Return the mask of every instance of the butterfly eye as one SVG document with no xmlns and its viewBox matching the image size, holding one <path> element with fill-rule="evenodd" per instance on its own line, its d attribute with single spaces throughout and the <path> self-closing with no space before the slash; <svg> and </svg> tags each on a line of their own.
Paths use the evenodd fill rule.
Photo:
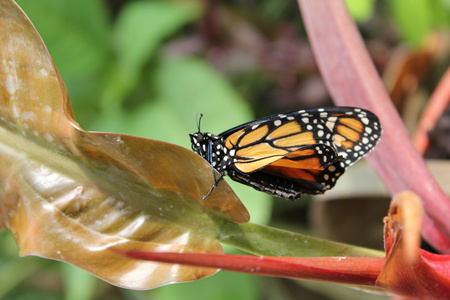
<svg viewBox="0 0 450 300">
<path fill-rule="evenodd" d="M 191 135 L 191 149 L 198 154 L 201 155 L 201 147 L 200 143 L 196 140 L 194 136 Z"/>
</svg>

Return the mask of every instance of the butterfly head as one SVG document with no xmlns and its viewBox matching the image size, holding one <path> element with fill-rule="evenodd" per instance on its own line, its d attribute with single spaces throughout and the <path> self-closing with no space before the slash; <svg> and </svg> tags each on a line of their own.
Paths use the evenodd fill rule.
<svg viewBox="0 0 450 300">
<path fill-rule="evenodd" d="M 211 141 L 213 137 L 210 133 L 202 133 L 200 128 L 201 126 L 201 120 L 203 116 L 203 114 L 197 115 L 196 113 L 197 123 L 197 132 L 193 134 L 190 134 L 191 144 L 191 146 L 192 150 L 202 157 L 207 158 L 208 156 L 208 152 L 210 148 Z"/>
<path fill-rule="evenodd" d="M 203 157 L 206 157 L 207 147 L 208 141 L 211 135 L 209 133 L 205 133 L 197 132 L 198 133 L 190 134 L 191 144 L 192 150 L 198 154 Z"/>
<path fill-rule="evenodd" d="M 222 153 L 219 151 L 223 148 L 221 145 L 223 140 L 219 137 L 208 133 L 196 132 L 198 133 L 190 134 L 191 144 L 192 150 L 201 156 L 214 165 L 216 165 L 223 155 L 218 155 Z"/>
</svg>

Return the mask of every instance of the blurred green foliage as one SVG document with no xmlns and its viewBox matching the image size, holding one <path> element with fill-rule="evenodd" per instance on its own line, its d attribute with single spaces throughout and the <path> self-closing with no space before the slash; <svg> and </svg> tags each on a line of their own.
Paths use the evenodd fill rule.
<svg viewBox="0 0 450 300">
<path fill-rule="evenodd" d="M 302 106 L 300 101 L 270 103 L 271 98 L 290 99 L 299 94 L 285 74 L 292 71 L 302 80 L 317 75 L 317 70 L 300 59 L 304 67 L 297 66 L 289 60 L 274 65 L 280 57 L 273 54 L 290 46 L 296 47 L 304 45 L 305 37 L 291 38 L 303 30 L 299 26 L 300 17 L 296 4 L 275 0 L 218 2 L 214 5 L 227 7 L 211 17 L 204 1 L 169 1 L 35 0 L 17 0 L 43 38 L 68 89 L 77 120 L 85 130 L 120 132 L 157 139 L 189 147 L 188 134 L 197 130 L 196 115 L 203 112 L 202 130 L 217 133 L 252 119 L 261 112 Z M 17 258 L 17 249 L 9 232 L 0 232 L 0 299 L 199 299 L 269 299 L 275 290 L 288 297 L 287 292 L 279 288 L 268 292 L 260 277 L 224 272 L 197 282 L 164 287 L 151 291 L 129 291 L 113 287 L 74 267 L 34 257 Z M 376 17 L 378 7 L 386 7 L 404 40 L 416 47 L 436 27 L 449 25 L 449 6 L 445 0 L 348 1 L 352 15 L 360 22 Z M 272 203 L 270 197 L 246 187 L 230 182 L 238 195 L 243 200 L 251 214 L 253 223 L 267 224 L 272 214 Z M 244 42 L 258 38 L 268 43 L 266 48 L 274 47 L 273 52 L 259 58 L 252 50 L 237 49 L 236 40 L 232 41 L 234 48 L 224 45 L 226 38 L 241 35 Z M 296 211 L 296 219 L 301 226 L 306 222 L 301 213 L 304 203 L 283 203 L 277 210 Z M 232 30 L 220 24 L 214 29 L 214 17 L 223 16 L 224 11 L 230 15 Z M 218 71 L 223 53 L 217 50 L 224 47 L 234 60 L 223 64 L 222 71 Z M 347 299 L 324 295 L 313 299 Z M 295 76 L 295 84 L 301 81 Z"/>
<path fill-rule="evenodd" d="M 386 1 L 378 1 L 378 4 L 387 5 L 387 10 L 391 15 L 393 21 L 402 37 L 403 41 L 416 48 L 424 46 L 425 40 L 434 30 L 447 29 L 450 25 L 450 2 L 446 0 L 417 0 L 413 1 L 403 0 L 390 0 Z M 375 0 L 367 0 L 363 1 L 357 0 L 345 0 L 350 13 L 357 22 L 364 22 L 371 18 L 377 9 Z"/>
<path fill-rule="evenodd" d="M 373 0 L 359 1 L 361 0 L 346 0 L 345 2 L 350 13 L 357 22 L 365 21 L 371 17 L 374 11 L 375 6 L 375 1 Z"/>
<path fill-rule="evenodd" d="M 425 40 L 434 29 L 447 28 L 450 26 L 450 5 L 449 1 L 443 0 L 418 0 L 414 1 L 400 0 L 394 0 L 390 1 L 386 1 L 400 32 L 405 40 L 411 45 L 415 47 L 423 46 Z"/>
</svg>

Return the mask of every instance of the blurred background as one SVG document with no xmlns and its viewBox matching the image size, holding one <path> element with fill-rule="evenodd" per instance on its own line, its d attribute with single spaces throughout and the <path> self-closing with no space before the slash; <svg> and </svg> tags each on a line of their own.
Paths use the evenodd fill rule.
<svg viewBox="0 0 450 300">
<path fill-rule="evenodd" d="M 332 105 L 309 44 L 296 1 L 260 0 L 159 0 L 124 1 L 118 0 L 16 0 L 41 34 L 68 89 L 77 122 L 86 130 L 126 133 L 164 141 L 190 148 L 188 134 L 197 131 L 196 114 L 203 113 L 201 130 L 216 134 L 247 121 L 272 114 L 303 108 Z M 35 257 L 18 258 L 18 249 L 10 233 L 3 230 L 0 234 L 0 299 L 109 299 L 113 300 L 170 299 L 256 299 L 384 299 L 388 297 L 366 294 L 333 284 L 270 278 L 226 272 L 196 282 L 172 285 L 149 291 L 132 291 L 114 287 L 70 265 Z M 409 131 L 413 133 L 421 113 L 436 85 L 450 64 L 450 3 L 446 0 L 394 0 L 386 1 L 364 0 L 347 0 L 348 7 L 358 25 L 372 59 Z M 247 187 L 228 181 L 248 208 L 252 222 L 358 245 L 382 249 L 382 219 L 387 211 L 389 197 L 382 184 L 367 164 L 363 161 L 350 169 L 333 190 L 321 197 L 306 197 L 297 202 L 275 199 Z M 450 144 L 448 140 L 450 123 L 447 108 L 436 134 L 439 145 L 430 147 L 429 156 L 448 159 Z M 236 251 L 226 247 L 227 253 Z"/>
</svg>

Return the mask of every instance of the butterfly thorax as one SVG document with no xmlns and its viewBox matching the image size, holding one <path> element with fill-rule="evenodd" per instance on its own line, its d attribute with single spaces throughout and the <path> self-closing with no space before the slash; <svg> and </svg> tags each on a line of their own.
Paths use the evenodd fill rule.
<svg viewBox="0 0 450 300">
<path fill-rule="evenodd" d="M 196 152 L 205 159 L 222 175 L 227 175 L 227 167 L 232 163 L 232 158 L 227 148 L 223 146 L 223 138 L 209 133 L 204 133 L 198 132 L 190 135 L 191 139 L 192 150 Z"/>
</svg>

